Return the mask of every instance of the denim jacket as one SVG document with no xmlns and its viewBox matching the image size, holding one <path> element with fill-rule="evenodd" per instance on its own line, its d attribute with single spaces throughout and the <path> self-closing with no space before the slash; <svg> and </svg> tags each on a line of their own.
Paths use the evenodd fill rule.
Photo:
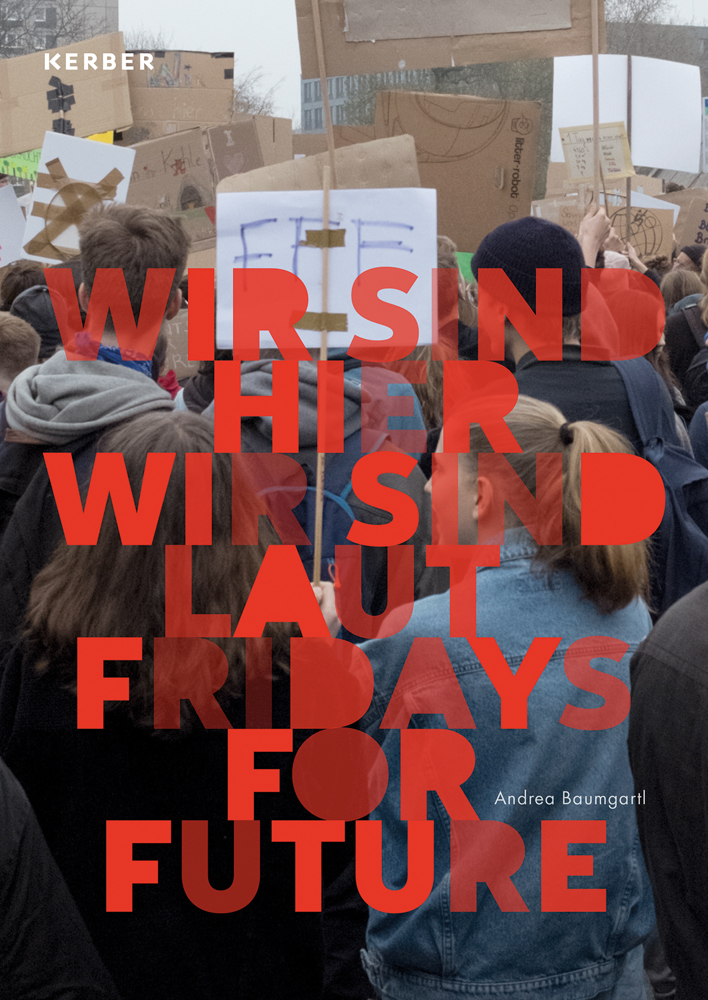
<svg viewBox="0 0 708 1000">
<path fill-rule="evenodd" d="M 585 1000 L 613 987 L 621 974 L 624 956 L 646 937 L 654 921 L 652 895 L 639 846 L 627 749 L 627 720 L 607 730 L 579 730 L 558 723 L 566 704 L 591 709 L 604 705 L 601 697 L 574 686 L 565 676 L 564 655 L 573 642 L 588 636 L 608 637 L 629 644 L 619 662 L 601 654 L 616 652 L 600 641 L 592 666 L 629 684 L 629 658 L 651 628 L 649 613 L 641 600 L 606 616 L 584 597 L 570 572 L 545 570 L 531 564 L 536 545 L 523 528 L 507 533 L 499 567 L 477 569 L 477 637 L 494 637 L 510 668 L 516 672 L 534 637 L 563 637 L 528 698 L 528 729 L 500 729 L 500 698 L 466 639 L 449 637 L 449 592 L 416 602 L 409 624 L 393 637 L 369 641 L 362 646 L 374 669 L 375 695 L 360 726 L 381 744 L 389 764 L 389 782 L 385 797 L 370 817 L 383 822 L 383 881 L 390 890 L 405 886 L 407 878 L 407 828 L 400 820 L 399 729 L 378 729 L 414 637 L 441 637 L 477 728 L 461 732 L 475 749 L 475 768 L 462 788 L 480 820 L 499 820 L 521 833 L 525 847 L 524 861 L 512 879 L 529 912 L 502 912 L 486 884 L 477 884 L 477 912 L 450 912 L 450 819 L 437 794 L 428 794 L 428 818 L 435 821 L 435 870 L 433 888 L 424 904 L 408 913 L 388 914 L 371 909 L 363 962 L 373 984 L 389 999 L 423 1000 L 448 996 L 552 995 L 563 1000 Z M 541 912 L 541 822 L 547 820 L 606 820 L 606 844 L 568 844 L 567 854 L 592 855 L 593 875 L 567 877 L 568 888 L 605 888 L 606 912 Z M 409 727 L 447 728 L 443 715 L 413 714 Z M 435 668 L 430 669 L 426 687 L 435 691 Z"/>
</svg>

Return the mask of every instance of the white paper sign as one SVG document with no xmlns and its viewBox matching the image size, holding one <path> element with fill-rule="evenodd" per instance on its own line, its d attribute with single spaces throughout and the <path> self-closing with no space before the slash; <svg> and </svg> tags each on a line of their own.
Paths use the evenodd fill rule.
<svg viewBox="0 0 708 1000">
<path fill-rule="evenodd" d="M 630 144 L 634 163 L 641 166 L 696 173 L 700 170 L 701 104 L 700 72 L 698 66 L 642 57 L 631 57 L 632 83 L 632 123 Z M 551 161 L 562 162 L 564 158 L 558 128 L 572 128 L 579 122 L 592 122 L 592 56 L 555 57 Z M 622 121 L 627 125 L 627 55 L 599 55 L 600 122 Z"/>
<path fill-rule="evenodd" d="M 8 184 L 0 187 L 0 267 L 4 267 L 14 261 L 24 257 L 22 246 L 25 227 L 25 218 L 12 186 Z"/>
<path fill-rule="evenodd" d="M 330 246 L 328 315 L 346 315 L 347 331 L 330 331 L 328 342 L 331 347 L 347 347 L 355 335 L 374 340 L 388 340 L 392 331 L 360 316 L 351 305 L 351 288 L 360 273 L 376 267 L 399 267 L 418 276 L 408 293 L 393 289 L 382 290 L 378 297 L 412 312 L 419 325 L 419 344 L 432 342 L 432 271 L 437 265 L 437 235 L 436 192 L 431 188 L 332 190 L 330 197 L 330 230 L 344 232 L 344 246 Z M 316 232 L 322 229 L 323 192 L 317 190 L 290 192 L 240 192 L 217 194 L 217 347 L 233 347 L 233 290 L 232 269 L 245 267 L 278 268 L 297 274 L 308 290 L 308 313 L 322 313 L 322 250 L 317 246 L 304 246 L 308 230 Z M 321 334 L 316 330 L 297 329 L 300 337 L 307 347 L 319 347 Z M 260 348 L 277 346 L 267 331 L 261 331 Z"/>
<path fill-rule="evenodd" d="M 135 150 L 57 133 L 46 132 L 38 169 L 37 181 L 27 219 L 24 248 L 26 257 L 54 263 L 78 252 L 78 230 L 76 224 L 85 212 L 102 202 L 125 202 L 135 154 Z"/>
</svg>

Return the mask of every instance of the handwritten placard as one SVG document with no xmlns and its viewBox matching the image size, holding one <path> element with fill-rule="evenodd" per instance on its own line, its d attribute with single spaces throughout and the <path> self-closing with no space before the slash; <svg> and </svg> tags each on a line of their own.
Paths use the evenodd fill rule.
<svg viewBox="0 0 708 1000">
<path fill-rule="evenodd" d="M 25 218 L 12 186 L 7 184 L 0 187 L 0 268 L 23 257 L 22 246 L 25 224 Z"/>
<path fill-rule="evenodd" d="M 347 347 L 355 335 L 374 340 L 389 340 L 391 329 L 364 318 L 351 305 L 352 286 L 361 273 L 379 267 L 401 268 L 417 276 L 407 293 L 392 288 L 381 291 L 379 297 L 412 313 L 419 326 L 419 344 L 432 342 L 432 269 L 437 266 L 437 243 L 436 190 L 417 188 L 376 189 L 332 190 L 330 204 L 328 320 L 324 323 L 331 347 Z M 274 268 L 292 272 L 304 282 L 308 294 L 307 317 L 297 324 L 299 336 L 308 348 L 320 346 L 319 318 L 322 314 L 322 247 L 325 237 L 322 228 L 322 191 L 221 192 L 217 197 L 217 283 L 218 287 L 217 344 L 221 349 L 233 346 L 233 268 Z M 277 346 L 267 331 L 261 331 L 260 348 Z"/>
<path fill-rule="evenodd" d="M 630 148 L 624 123 L 616 122 L 599 125 L 600 159 L 600 167 L 604 178 L 608 181 L 612 181 L 633 176 L 635 172 L 632 163 Z M 571 181 L 592 180 L 594 175 L 593 161 L 594 153 L 593 125 L 559 129 L 563 153 L 568 169 Z"/>
</svg>

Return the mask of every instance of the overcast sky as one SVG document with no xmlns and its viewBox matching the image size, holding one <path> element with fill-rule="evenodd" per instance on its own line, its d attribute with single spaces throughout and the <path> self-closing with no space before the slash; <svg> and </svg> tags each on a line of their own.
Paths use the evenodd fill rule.
<svg viewBox="0 0 708 1000">
<path fill-rule="evenodd" d="M 236 75 L 260 67 L 266 88 L 277 84 L 276 105 L 278 114 L 299 119 L 300 97 L 300 65 L 295 13 L 295 0 L 210 0 L 202 5 L 191 0 L 120 0 L 120 29 L 126 31 L 143 28 L 147 31 L 160 31 L 167 36 L 171 48 L 213 51 L 235 51 Z M 675 19 L 680 23 L 708 24 L 708 0 L 674 0 Z M 200 17 L 200 9 L 206 15 Z"/>
</svg>

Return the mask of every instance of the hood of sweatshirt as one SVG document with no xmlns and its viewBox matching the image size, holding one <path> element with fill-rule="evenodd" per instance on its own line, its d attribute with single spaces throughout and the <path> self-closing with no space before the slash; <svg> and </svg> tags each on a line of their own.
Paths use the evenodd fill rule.
<svg viewBox="0 0 708 1000">
<path fill-rule="evenodd" d="M 68 360 L 64 351 L 59 351 L 41 365 L 31 366 L 16 377 L 9 389 L 5 406 L 7 425 L 14 430 L 23 432 L 40 442 L 61 445 L 92 432 L 156 409 L 171 410 L 174 405 L 170 394 L 145 375 L 125 367 L 98 360 Z"/>
<path fill-rule="evenodd" d="M 298 364 L 299 380 L 299 440 L 301 451 L 317 446 L 317 366 L 304 360 Z M 241 366 L 241 390 L 243 395 L 269 396 L 273 393 L 272 373 L 273 359 L 262 359 L 257 361 L 243 362 Z M 247 446 L 244 439 L 244 448 L 258 452 L 267 452 L 271 450 L 273 429 L 271 416 L 245 416 L 241 422 L 250 440 Z M 344 384 L 344 438 L 360 429 L 362 389 L 360 381 L 347 379 L 345 372 Z M 214 401 L 204 411 L 204 416 L 214 418 Z"/>
</svg>

